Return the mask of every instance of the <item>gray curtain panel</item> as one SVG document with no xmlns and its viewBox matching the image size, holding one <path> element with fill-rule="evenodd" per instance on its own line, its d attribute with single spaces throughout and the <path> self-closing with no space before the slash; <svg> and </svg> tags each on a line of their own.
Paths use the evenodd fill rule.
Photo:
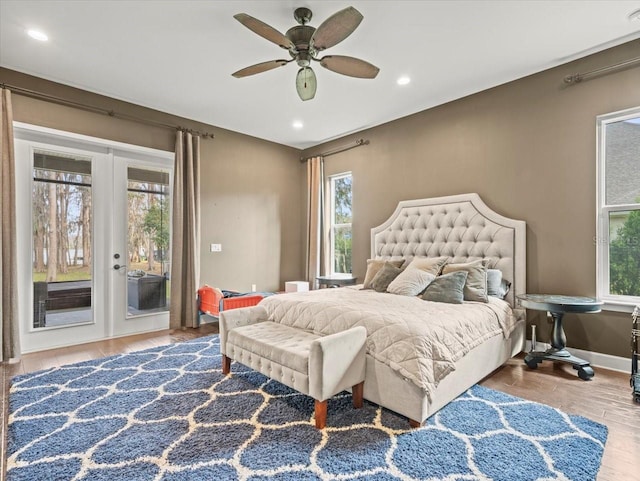
<svg viewBox="0 0 640 481">
<path fill-rule="evenodd" d="M 198 327 L 198 321 L 196 297 L 199 284 L 200 248 L 200 138 L 188 132 L 178 131 L 176 141 L 173 193 L 173 206 L 171 272 L 170 319 L 170 328 Z"/>
<path fill-rule="evenodd" d="M 307 209 L 307 249 L 306 253 L 307 265 L 307 279 L 312 288 L 317 288 L 316 277 L 328 272 L 328 246 L 327 217 L 328 213 L 325 204 L 325 186 L 323 158 L 319 156 L 311 158 L 307 161 L 307 184 L 308 188 Z"/>
<path fill-rule="evenodd" d="M 16 217 L 15 171 L 13 120 L 11 93 L 8 89 L 0 89 L 1 116 L 0 121 L 0 149 L 1 153 L 0 178 L 0 231 L 0 279 L 1 293 L 0 312 L 2 341 L 1 345 L 0 360 L 5 361 L 20 356 L 18 305 L 17 272 Z"/>
</svg>

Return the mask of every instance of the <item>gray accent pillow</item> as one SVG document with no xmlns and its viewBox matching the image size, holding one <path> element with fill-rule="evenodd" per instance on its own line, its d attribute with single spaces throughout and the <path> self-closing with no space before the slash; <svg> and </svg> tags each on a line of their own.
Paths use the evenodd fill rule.
<svg viewBox="0 0 640 481">
<path fill-rule="evenodd" d="M 488 296 L 496 297 L 504 300 L 506 296 L 509 291 L 511 284 L 510 282 L 502 278 L 503 275 L 501 270 L 496 269 L 487 269 L 487 292 Z"/>
<path fill-rule="evenodd" d="M 374 277 L 371 283 L 371 287 L 378 292 L 386 292 L 389 285 L 403 270 L 398 267 L 390 262 L 385 262 L 381 269 L 377 273 Z"/>
<path fill-rule="evenodd" d="M 438 277 L 428 285 L 422 296 L 422 300 L 455 304 L 462 304 L 464 297 L 464 288 L 468 274 L 466 271 L 462 270 L 442 275 Z"/>
<path fill-rule="evenodd" d="M 404 259 L 391 261 L 386 261 L 382 259 L 368 259 L 367 262 L 367 269 L 364 280 L 362 289 L 368 289 L 372 288 L 371 283 L 373 279 L 378 272 L 383 266 L 385 262 L 389 262 L 397 267 L 401 267 L 404 262 Z"/>
<path fill-rule="evenodd" d="M 411 265 L 402 272 L 388 285 L 387 290 L 389 292 L 397 295 L 412 296 L 416 296 L 423 292 L 428 285 L 437 277 L 434 274 L 417 268 L 411 267 Z"/>
<path fill-rule="evenodd" d="M 464 290 L 464 300 L 488 303 L 487 290 L 487 267 L 486 267 L 488 260 L 482 259 L 467 263 L 453 264 L 448 264 L 444 266 L 442 273 L 445 274 L 458 271 L 466 271 L 468 274 Z"/>
</svg>

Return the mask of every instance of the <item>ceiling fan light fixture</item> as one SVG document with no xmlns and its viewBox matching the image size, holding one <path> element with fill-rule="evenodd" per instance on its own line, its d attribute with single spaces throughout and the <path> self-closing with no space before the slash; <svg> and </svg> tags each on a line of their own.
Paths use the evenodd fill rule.
<svg viewBox="0 0 640 481">
<path fill-rule="evenodd" d="M 324 21 L 317 29 L 307 24 L 313 15 L 310 9 L 302 7 L 295 10 L 294 17 L 299 25 L 290 28 L 284 35 L 269 25 L 245 13 L 235 14 L 234 18 L 256 34 L 288 51 L 292 60 L 275 60 L 264 62 L 247 67 L 232 74 L 236 79 L 264 72 L 295 61 L 300 69 L 296 76 L 296 89 L 299 96 L 303 101 L 314 99 L 317 87 L 316 75 L 310 67 L 312 61 L 319 62 L 322 67 L 339 74 L 356 78 L 373 79 L 378 75 L 379 68 L 359 58 L 340 55 L 331 55 L 318 58 L 318 53 L 339 43 L 352 34 L 364 17 L 354 7 L 347 7 L 337 12 Z"/>
<path fill-rule="evenodd" d="M 299 52 L 296 58 L 296 61 L 299 67 L 307 67 L 310 65 L 311 61 L 311 57 L 308 52 Z"/>
<path fill-rule="evenodd" d="M 314 98 L 317 88 L 317 82 L 315 74 L 310 67 L 300 68 L 296 76 L 296 89 L 299 96 L 303 101 L 310 100 Z"/>
</svg>

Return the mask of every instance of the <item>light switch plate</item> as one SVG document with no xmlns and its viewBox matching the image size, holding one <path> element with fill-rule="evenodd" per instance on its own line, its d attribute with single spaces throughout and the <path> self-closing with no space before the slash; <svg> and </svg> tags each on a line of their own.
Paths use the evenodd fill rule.
<svg viewBox="0 0 640 481">
<path fill-rule="evenodd" d="M 222 247 L 221 244 L 216 244 L 212 243 L 211 245 L 210 243 L 210 251 L 213 252 L 220 252 L 222 251 Z"/>
</svg>

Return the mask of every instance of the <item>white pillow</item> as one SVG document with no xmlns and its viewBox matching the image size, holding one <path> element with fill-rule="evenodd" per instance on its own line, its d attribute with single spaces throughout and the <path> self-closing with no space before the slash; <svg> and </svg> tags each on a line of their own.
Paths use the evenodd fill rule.
<svg viewBox="0 0 640 481">
<path fill-rule="evenodd" d="M 435 275 L 418 268 L 412 267 L 408 267 L 393 280 L 387 287 L 387 292 L 399 295 L 410 296 L 416 296 L 425 290 L 426 288 L 436 277 Z"/>
</svg>

